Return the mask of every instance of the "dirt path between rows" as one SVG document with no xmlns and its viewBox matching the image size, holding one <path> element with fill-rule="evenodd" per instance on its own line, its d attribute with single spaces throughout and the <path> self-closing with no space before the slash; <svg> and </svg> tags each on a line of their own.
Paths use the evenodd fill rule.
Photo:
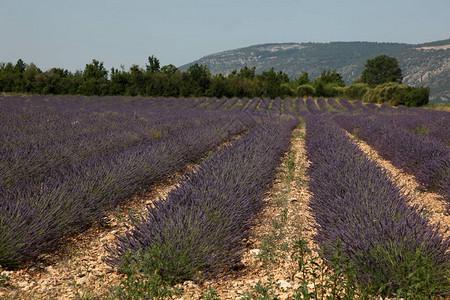
<svg viewBox="0 0 450 300">
<path fill-rule="evenodd" d="M 405 193 L 409 195 L 411 200 L 410 205 L 417 205 L 421 207 L 424 207 L 425 215 L 433 225 L 441 224 L 440 233 L 445 237 L 450 236 L 450 230 L 447 229 L 450 224 L 450 215 L 446 215 L 446 210 L 445 203 L 441 200 L 442 196 L 436 193 L 427 192 L 420 189 L 420 184 L 415 179 L 413 175 L 405 173 L 404 171 L 393 166 L 389 161 L 382 158 L 377 151 L 373 149 L 365 142 L 356 138 L 352 134 L 347 133 L 352 139 L 367 156 L 371 160 L 389 172 L 392 179 L 397 185 L 402 188 Z"/>
</svg>

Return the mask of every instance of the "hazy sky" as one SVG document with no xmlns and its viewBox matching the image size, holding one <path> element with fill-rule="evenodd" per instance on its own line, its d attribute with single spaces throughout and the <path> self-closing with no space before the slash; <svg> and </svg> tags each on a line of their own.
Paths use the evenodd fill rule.
<svg viewBox="0 0 450 300">
<path fill-rule="evenodd" d="M 82 68 L 94 58 L 104 62 L 106 68 L 119 67 L 122 63 L 127 69 L 131 64 L 146 65 L 148 56 L 153 55 L 160 59 L 161 65 L 172 64 L 179 66 L 213 53 L 257 44 L 279 42 L 371 41 L 419 43 L 450 38 L 450 0 L 324 0 L 312 1 L 290 0 L 229 0 L 225 1 L 205 0 L 127 0 L 0 0 L 0 62 L 16 61 L 21 57 L 26 63 L 35 62 L 43 71 L 53 67 L 62 67 L 73 71 Z"/>
</svg>

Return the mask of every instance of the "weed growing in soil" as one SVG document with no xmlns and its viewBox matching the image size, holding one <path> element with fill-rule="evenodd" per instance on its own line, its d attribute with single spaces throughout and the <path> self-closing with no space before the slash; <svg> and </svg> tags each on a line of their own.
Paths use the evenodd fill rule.
<svg viewBox="0 0 450 300">
<path fill-rule="evenodd" d="M 263 262 L 265 268 L 268 270 L 270 269 L 269 264 L 277 262 L 281 256 L 285 247 L 280 247 L 280 242 L 284 240 L 285 236 L 284 228 L 285 228 L 287 217 L 287 208 L 285 208 L 281 215 L 278 219 L 273 220 L 273 227 L 271 233 L 264 238 L 260 247 L 262 251 L 257 257 Z"/>
<path fill-rule="evenodd" d="M 170 283 L 166 282 L 155 272 L 154 274 L 150 275 L 138 270 L 136 266 L 128 265 L 125 271 L 125 278 L 121 280 L 120 285 L 111 288 L 111 299 L 167 299 L 176 296 L 182 295 L 182 291 L 180 288 L 170 285 Z"/>
<path fill-rule="evenodd" d="M 287 159 L 285 163 L 286 171 L 286 180 L 291 181 L 295 179 L 295 172 L 296 168 L 295 157 L 295 152 L 291 150 L 289 150 L 287 155 Z"/>
<path fill-rule="evenodd" d="M 210 287 L 210 288 L 207 289 L 207 293 L 202 295 L 201 299 L 206 300 L 219 300 L 218 293 L 214 290 L 215 289 Z"/>
<path fill-rule="evenodd" d="M 11 278 L 4 273 L 1 273 L 0 276 L 0 287 L 6 287 L 8 284 L 8 282 L 10 279 Z"/>
<path fill-rule="evenodd" d="M 143 259 L 138 252 L 137 254 L 129 254 L 126 258 L 126 263 L 122 264 L 123 268 L 122 271 L 125 275 L 118 286 L 111 288 L 113 299 L 165 299 L 182 294 L 181 288 L 172 285 L 174 279 L 166 276 L 162 277 L 152 263 L 146 263 L 151 262 L 157 264 L 162 262 L 155 262 L 150 259 Z"/>
<path fill-rule="evenodd" d="M 254 286 L 253 285 L 253 290 L 244 293 L 243 297 L 240 299 L 245 300 L 254 300 L 252 299 L 261 300 L 275 300 L 279 299 L 277 295 L 276 297 L 276 292 L 275 290 L 277 286 L 275 283 L 270 280 L 264 284 L 258 283 Z"/>
<path fill-rule="evenodd" d="M 293 274 L 292 280 L 299 273 L 301 282 L 300 286 L 295 292 L 294 299 L 378 299 L 381 297 L 376 295 L 391 294 L 392 299 L 445 299 L 446 295 L 438 295 L 437 292 L 445 289 L 445 279 L 448 275 L 443 275 L 443 278 L 432 278 L 430 270 L 433 266 L 431 262 L 426 262 L 427 258 L 420 254 L 420 251 L 414 254 L 414 259 L 407 260 L 411 265 L 401 265 L 397 267 L 405 270 L 404 277 L 408 281 L 402 288 L 395 291 L 387 291 L 388 285 L 383 289 L 374 290 L 374 287 L 378 287 L 379 283 L 367 284 L 363 285 L 358 282 L 356 268 L 344 257 L 340 251 L 336 252 L 331 260 L 326 263 L 321 255 L 312 251 L 307 245 L 307 242 L 303 239 L 299 239 L 295 244 L 292 258 L 296 260 L 298 264 L 298 268 L 297 273 Z M 335 248 L 339 249 L 339 241 Z M 420 265 L 424 267 L 416 268 L 416 265 Z M 414 271 L 407 271 L 413 269 Z"/>
<path fill-rule="evenodd" d="M 296 273 L 292 274 L 292 278 L 299 277 L 301 282 L 294 295 L 294 299 L 355 299 L 356 295 L 361 299 L 365 299 L 362 294 L 357 293 L 357 287 L 355 284 L 355 278 L 349 264 L 343 260 L 341 253 L 337 252 L 334 256 L 332 261 L 327 265 L 319 254 L 313 252 L 308 246 L 308 242 L 301 238 L 295 242 L 292 258 L 297 262 L 298 269 Z"/>
</svg>

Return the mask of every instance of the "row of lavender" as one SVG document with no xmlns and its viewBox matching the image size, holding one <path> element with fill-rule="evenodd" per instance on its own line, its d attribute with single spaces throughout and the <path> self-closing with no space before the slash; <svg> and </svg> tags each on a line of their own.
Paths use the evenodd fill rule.
<svg viewBox="0 0 450 300">
<path fill-rule="evenodd" d="M 372 104 L 365 105 L 358 101 L 351 103 L 346 100 L 340 100 L 348 103 L 350 107 L 341 112 L 362 116 L 376 120 L 379 123 L 392 128 L 403 129 L 419 135 L 428 137 L 442 143 L 448 147 L 450 144 L 450 114 L 449 112 L 418 108 L 411 108 L 401 107 L 395 108 L 386 104 L 379 106 Z"/>
<path fill-rule="evenodd" d="M 375 116 L 383 119 L 383 122 L 390 122 L 391 125 L 403 128 L 419 134 L 424 134 L 424 132 L 429 136 L 435 138 L 448 145 L 450 141 L 450 129 L 449 116 L 448 112 L 442 111 L 437 111 L 420 108 L 407 108 L 403 107 L 395 108 L 385 104 L 379 105 L 372 103 L 363 104 L 359 101 L 349 101 L 345 99 L 303 98 L 292 99 L 288 98 L 283 99 L 279 98 L 272 99 L 268 98 L 261 99 L 257 98 L 252 99 L 246 98 L 241 99 L 235 98 L 213 98 L 195 98 L 195 105 L 212 109 L 219 109 L 235 111 L 243 111 L 267 113 L 274 115 L 282 115 L 284 114 L 293 115 L 307 112 L 315 114 L 321 114 L 326 113 L 333 114 L 352 114 L 363 115 L 374 118 Z"/>
<path fill-rule="evenodd" d="M 420 183 L 425 190 L 438 192 L 442 194 L 450 205 L 450 149 L 442 143 L 426 136 L 415 134 L 407 130 L 390 125 L 389 122 L 383 122 L 381 118 L 374 119 L 368 118 L 363 115 L 348 116 L 344 115 L 337 115 L 333 118 L 341 127 L 354 134 L 366 142 L 378 152 L 383 158 L 387 159 L 395 166 L 402 169 L 407 172 L 415 175 L 416 180 Z"/>
<path fill-rule="evenodd" d="M 343 128 L 361 138 L 377 150 L 384 158 L 389 160 L 396 166 L 403 169 L 407 172 L 414 174 L 425 190 L 438 192 L 442 194 L 450 209 L 450 148 L 450 114 L 446 112 L 429 110 L 418 108 L 394 108 L 388 105 L 379 106 L 371 103 L 365 105 L 358 101 L 351 102 L 344 99 L 325 99 L 321 98 L 315 99 L 309 98 L 292 100 L 288 98 L 282 100 L 278 98 L 273 100 L 267 99 L 243 99 L 243 105 L 236 105 L 240 100 L 235 99 L 231 101 L 232 109 L 268 112 L 273 115 L 278 115 L 282 113 L 294 114 L 295 110 L 301 116 L 308 114 L 330 114 L 334 116 L 334 120 Z M 225 98 L 218 102 L 228 103 Z M 227 104 L 219 107 L 227 109 Z"/>
<path fill-rule="evenodd" d="M 194 278 L 198 276 L 210 276 L 234 265 L 240 261 L 245 242 L 248 237 L 248 230 L 258 212 L 262 209 L 265 192 L 274 177 L 276 168 L 289 145 L 291 131 L 298 122 L 297 118 L 287 116 L 270 120 L 252 130 L 248 134 L 212 155 L 194 171 L 188 175 L 186 181 L 175 190 L 171 191 L 166 200 L 161 200 L 151 206 L 143 219 L 134 220 L 134 230 L 120 237 L 115 249 L 110 249 L 111 253 L 109 263 L 124 268 L 131 263 L 145 266 L 147 272 L 160 274 L 164 281 L 175 282 Z"/>
<path fill-rule="evenodd" d="M 446 273 L 450 266 L 449 239 L 443 239 L 438 233 L 438 228 L 429 225 L 427 220 L 416 207 L 406 205 L 410 199 L 389 179 L 388 173 L 367 158 L 342 130 L 335 126 L 328 116 L 309 114 L 305 114 L 307 130 L 306 135 L 307 154 L 311 164 L 307 171 L 310 177 L 309 188 L 313 195 L 310 204 L 317 223 L 317 232 L 316 239 L 328 260 L 336 259 L 336 253 L 342 252 L 340 263 L 345 262 L 347 270 L 351 270 L 365 289 L 375 293 L 404 295 L 420 291 L 424 297 L 447 290 L 448 279 Z"/>
<path fill-rule="evenodd" d="M 261 99 L 257 98 L 252 99 L 246 98 L 241 99 L 235 98 L 227 99 L 229 98 L 221 98 L 219 99 L 214 97 L 212 98 L 200 100 L 198 103 L 198 106 L 212 109 L 220 109 L 234 111 L 244 111 L 251 112 L 268 113 L 273 116 L 284 115 L 296 116 L 295 100 L 288 98 L 283 99 L 279 98 L 272 99 L 268 98 Z"/>
<path fill-rule="evenodd" d="M 328 114 L 333 115 L 333 120 L 344 129 L 362 139 L 379 152 L 381 156 L 390 161 L 396 166 L 414 175 L 424 190 L 441 193 L 450 210 L 450 151 L 449 147 L 450 141 L 450 114 L 446 112 L 421 109 L 401 108 L 394 108 L 387 105 L 364 105 L 360 102 L 356 101 L 352 103 L 343 99 L 338 100 L 332 99 L 306 99 L 303 113 L 322 114 Z"/>
<path fill-rule="evenodd" d="M 16 267 L 54 249 L 63 236 L 82 230 L 103 216 L 106 210 L 165 175 L 173 173 L 234 136 L 254 127 L 257 119 L 244 113 L 199 110 L 194 100 L 103 98 L 99 99 L 70 97 L 58 98 L 49 97 L 48 99 L 0 99 L 2 126 L 0 165 L 2 169 L 0 191 L 0 265 L 7 267 Z"/>
<path fill-rule="evenodd" d="M 301 104 L 296 106 L 302 111 L 307 111 L 314 114 L 321 114 L 326 113 L 335 115 L 344 114 L 356 115 L 367 118 L 373 119 L 380 123 L 385 124 L 386 126 L 404 129 L 419 135 L 423 135 L 436 140 L 450 147 L 450 113 L 443 111 L 438 111 L 420 108 L 409 108 L 401 107 L 397 108 L 384 104 L 380 106 L 372 103 L 364 104 L 359 101 L 349 101 L 345 99 L 326 99 L 320 98 L 316 99 L 308 98 L 304 100 L 301 98 Z"/>
<path fill-rule="evenodd" d="M 124 104 L 124 99 L 101 98 L 97 99 L 79 97 L 58 99 L 53 97 L 46 99 L 41 97 L 36 99 L 30 98 L 7 98 L 0 101 L 1 136 L 0 153 L 2 160 L 0 167 L 0 187 L 16 185 L 30 178 L 44 178 L 50 176 L 54 170 L 59 170 L 82 160 L 91 159 L 96 156 L 103 156 L 132 147 L 150 143 L 180 130 L 205 126 L 209 126 L 210 119 L 203 118 L 204 112 L 199 109 L 190 109 L 188 114 L 180 114 L 180 109 L 185 108 L 190 102 L 159 100 L 151 101 L 140 99 L 133 99 Z M 217 118 L 227 119 L 227 115 L 222 115 Z"/>
</svg>

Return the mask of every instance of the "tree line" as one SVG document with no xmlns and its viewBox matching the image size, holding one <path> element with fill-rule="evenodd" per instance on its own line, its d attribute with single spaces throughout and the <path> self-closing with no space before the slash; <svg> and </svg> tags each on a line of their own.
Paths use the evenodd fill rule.
<svg viewBox="0 0 450 300">
<path fill-rule="evenodd" d="M 55 94 L 74 94 L 107 96 L 105 95 L 184 97 L 246 97 L 250 98 L 259 97 L 343 97 L 364 100 L 371 102 L 389 102 L 396 105 L 402 104 L 412 106 L 422 105 L 428 103 L 429 88 L 413 88 L 402 85 L 402 75 L 396 59 L 383 55 L 367 61 L 365 70 L 357 82 L 347 86 L 339 73 L 334 70 L 323 71 L 320 76 L 314 79 L 310 79 L 307 72 L 303 72 L 296 78 L 291 79 L 282 71 L 276 71 L 272 68 L 259 74 L 255 73 L 255 67 L 244 67 L 227 75 L 220 74 L 212 75 L 206 66 L 197 64 L 192 65 L 185 71 L 181 71 L 173 65 L 160 66 L 159 60 L 154 56 L 148 57 L 148 63 L 143 67 L 134 64 L 127 71 L 123 66 L 119 69 L 113 68 L 109 71 L 104 67 L 103 62 L 93 59 L 91 63 L 86 64 L 84 69 L 72 72 L 62 68 L 53 68 L 43 73 L 34 63 L 27 64 L 20 58 L 15 65 L 11 62 L 5 63 L 0 63 L 0 92 L 11 93 Z"/>
</svg>

